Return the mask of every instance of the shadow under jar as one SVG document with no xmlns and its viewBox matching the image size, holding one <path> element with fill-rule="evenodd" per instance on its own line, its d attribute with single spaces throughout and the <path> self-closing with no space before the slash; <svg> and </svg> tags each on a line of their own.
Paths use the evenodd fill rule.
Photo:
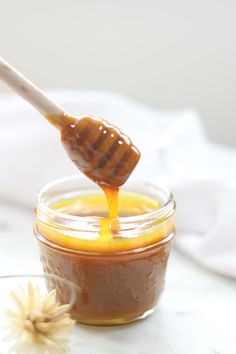
<svg viewBox="0 0 236 354">
<path fill-rule="evenodd" d="M 75 177 L 69 177 L 48 184 L 41 190 L 37 198 L 36 219 L 34 230 L 39 243 L 42 261 L 45 273 L 57 275 L 73 282 L 79 286 L 81 290 L 72 312 L 73 317 L 80 323 L 95 325 L 113 325 L 131 322 L 145 317 L 153 312 L 163 290 L 167 263 L 170 249 L 175 232 L 175 226 L 172 220 L 175 208 L 175 203 L 171 193 L 166 189 L 147 183 L 132 185 L 128 184 L 121 189 L 119 197 L 119 219 L 107 219 L 107 205 L 105 197 L 98 187 L 92 182 Z M 62 299 L 64 289 L 60 289 Z"/>
</svg>

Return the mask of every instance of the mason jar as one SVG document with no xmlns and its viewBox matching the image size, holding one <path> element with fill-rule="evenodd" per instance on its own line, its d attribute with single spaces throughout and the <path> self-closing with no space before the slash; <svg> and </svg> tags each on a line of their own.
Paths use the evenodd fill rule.
<svg viewBox="0 0 236 354">
<path fill-rule="evenodd" d="M 86 179 L 81 179 L 76 176 L 57 180 L 50 183 L 43 188 L 37 196 L 36 217 L 34 231 L 40 247 L 41 259 L 45 273 L 57 275 L 74 283 L 80 288 L 72 314 L 75 319 L 81 323 L 96 325 L 111 325 L 127 323 L 146 317 L 154 311 L 164 287 L 166 270 L 169 253 L 175 232 L 175 225 L 172 219 L 175 208 L 175 204 L 172 194 L 165 188 L 149 183 L 125 184 L 120 191 L 119 219 L 106 219 L 107 211 L 106 199 L 99 187 L 94 183 Z M 59 296 L 64 299 L 63 289 L 60 287 Z"/>
</svg>

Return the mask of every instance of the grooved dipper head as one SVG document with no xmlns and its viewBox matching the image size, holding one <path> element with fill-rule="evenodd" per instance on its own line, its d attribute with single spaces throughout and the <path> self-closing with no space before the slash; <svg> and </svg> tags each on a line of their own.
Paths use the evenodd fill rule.
<svg viewBox="0 0 236 354">
<path fill-rule="evenodd" d="M 116 127 L 110 124 L 106 121 L 102 119 L 97 119 L 87 116 L 80 118 L 68 117 L 67 124 L 64 124 L 61 129 L 61 137 L 62 143 L 70 158 L 83 173 L 91 179 L 99 184 L 105 184 L 117 188 L 124 184 L 140 159 L 140 152 L 132 143 L 130 139 L 125 135 Z"/>
</svg>

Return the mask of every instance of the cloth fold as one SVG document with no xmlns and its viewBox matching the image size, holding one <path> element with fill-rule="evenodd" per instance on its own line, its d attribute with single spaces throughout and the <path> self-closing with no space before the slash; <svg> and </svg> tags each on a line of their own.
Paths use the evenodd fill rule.
<svg viewBox="0 0 236 354">
<path fill-rule="evenodd" d="M 130 180 L 143 179 L 168 185 L 174 192 L 177 203 L 177 211 L 176 215 L 177 229 L 176 246 L 197 261 L 217 272 L 236 278 L 236 203 L 236 150 L 228 148 L 211 143 L 207 138 L 205 130 L 200 118 L 193 110 L 166 111 L 151 109 L 124 97 L 113 93 L 92 91 L 70 91 L 50 91 L 49 95 L 69 112 L 75 115 L 79 115 L 88 113 L 95 116 L 102 117 L 119 126 L 125 133 L 129 135 L 142 152 L 142 159 L 132 175 Z M 13 202 L 33 206 L 35 195 L 40 187 L 51 180 L 67 175 L 78 173 L 77 169 L 69 160 L 60 143 L 58 132 L 39 116 L 37 112 L 21 99 L 12 95 L 0 97 L 0 198 L 8 198 Z"/>
</svg>

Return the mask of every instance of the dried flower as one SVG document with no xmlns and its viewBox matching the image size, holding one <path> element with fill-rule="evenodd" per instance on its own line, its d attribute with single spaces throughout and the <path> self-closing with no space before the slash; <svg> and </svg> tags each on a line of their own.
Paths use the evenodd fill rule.
<svg viewBox="0 0 236 354">
<path fill-rule="evenodd" d="M 76 322 L 72 320 L 68 312 L 70 307 L 69 305 L 60 305 L 56 298 L 56 290 L 52 290 L 49 294 L 43 297 L 41 296 L 39 288 L 30 282 L 26 291 L 20 286 L 19 293 L 11 292 L 10 296 L 13 301 L 14 309 L 7 309 L 6 314 L 8 321 L 8 333 L 7 340 L 10 340 L 13 344 L 12 350 L 19 354 L 62 354 L 68 352 L 68 342 L 67 335 L 71 326 Z"/>
</svg>

